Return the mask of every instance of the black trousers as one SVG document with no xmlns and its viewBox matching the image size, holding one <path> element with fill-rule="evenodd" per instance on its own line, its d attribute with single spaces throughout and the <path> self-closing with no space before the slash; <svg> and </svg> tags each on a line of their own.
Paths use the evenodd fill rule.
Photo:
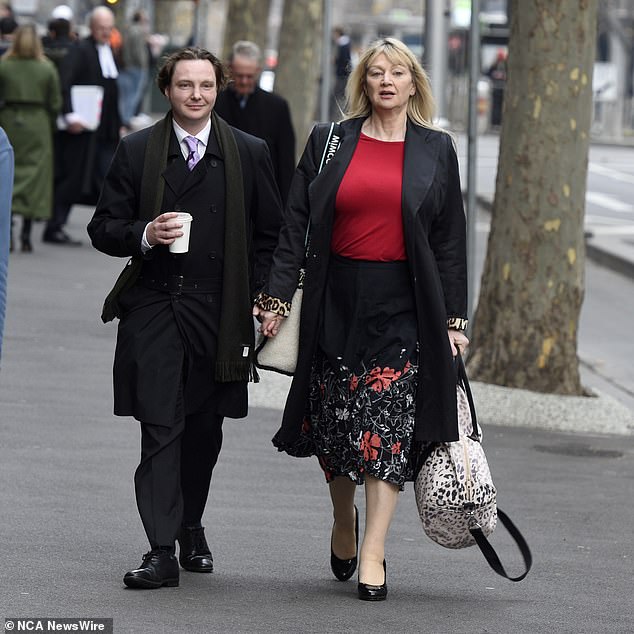
<svg viewBox="0 0 634 634">
<path fill-rule="evenodd" d="M 170 427 L 141 422 L 141 460 L 134 477 L 137 505 L 151 548 L 172 548 L 181 526 L 199 526 L 206 504 L 213 470 L 221 450 L 223 417 L 210 413 L 196 413 L 185 417 L 181 389 L 177 403 L 174 425 Z"/>
</svg>

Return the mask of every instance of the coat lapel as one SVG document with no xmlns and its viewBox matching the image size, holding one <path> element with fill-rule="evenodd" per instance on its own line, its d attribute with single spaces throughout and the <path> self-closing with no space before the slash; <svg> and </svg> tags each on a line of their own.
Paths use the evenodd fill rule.
<svg viewBox="0 0 634 634">
<path fill-rule="evenodd" d="M 170 145 L 168 151 L 168 164 L 162 174 L 166 184 L 175 196 L 179 196 L 182 192 L 185 180 L 189 177 L 190 173 L 185 163 L 175 134 L 172 129 L 170 139 Z"/>
<path fill-rule="evenodd" d="M 204 179 L 207 173 L 210 156 L 209 145 L 205 154 L 196 165 L 194 169 L 190 171 L 184 159 L 175 135 L 172 131 L 168 153 L 168 165 L 162 174 L 166 183 L 176 197 L 183 196 L 186 192 L 195 187 Z"/>
<path fill-rule="evenodd" d="M 415 218 L 435 178 L 435 171 L 438 163 L 439 141 L 440 135 L 430 135 L 429 130 L 408 120 L 405 142 L 402 195 L 402 206 L 404 219 L 406 227 Z"/>
</svg>

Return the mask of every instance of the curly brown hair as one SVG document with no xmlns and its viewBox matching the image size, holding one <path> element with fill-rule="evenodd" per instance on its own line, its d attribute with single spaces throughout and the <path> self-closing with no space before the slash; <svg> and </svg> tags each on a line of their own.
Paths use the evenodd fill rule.
<svg viewBox="0 0 634 634">
<path fill-rule="evenodd" d="M 206 60 L 211 63 L 215 71 L 217 88 L 219 92 L 226 84 L 228 80 L 228 72 L 224 64 L 213 54 L 207 50 L 199 47 L 187 47 L 178 50 L 165 57 L 156 79 L 158 87 L 162 94 L 165 94 L 166 89 L 170 86 L 174 71 L 175 66 L 177 62 L 187 60 Z"/>
</svg>

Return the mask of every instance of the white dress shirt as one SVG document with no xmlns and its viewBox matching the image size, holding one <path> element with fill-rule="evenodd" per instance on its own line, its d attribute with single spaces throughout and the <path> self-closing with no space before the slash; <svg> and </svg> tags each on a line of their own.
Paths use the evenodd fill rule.
<svg viewBox="0 0 634 634">
<path fill-rule="evenodd" d="M 184 159 L 187 160 L 189 153 L 189 149 L 187 143 L 183 140 L 188 136 L 192 136 L 196 138 L 198 142 L 197 150 L 200 157 L 204 156 L 208 143 L 211 130 L 211 119 L 209 119 L 205 127 L 195 135 L 192 135 L 182 128 L 176 121 L 172 120 L 173 129 L 177 138 Z M 150 223 L 147 224 L 144 230 L 141 244 L 142 252 L 145 253 L 154 246 L 149 244 L 147 240 L 147 228 Z"/>
</svg>

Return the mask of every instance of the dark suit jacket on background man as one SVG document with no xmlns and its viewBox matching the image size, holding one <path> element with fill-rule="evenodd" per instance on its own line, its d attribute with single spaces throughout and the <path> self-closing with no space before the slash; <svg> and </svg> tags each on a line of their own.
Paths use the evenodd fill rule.
<svg viewBox="0 0 634 634">
<path fill-rule="evenodd" d="M 265 140 L 270 150 L 276 180 L 283 203 L 285 203 L 295 168 L 295 137 L 288 103 L 281 97 L 257 87 L 248 98 L 243 108 L 240 104 L 241 97 L 230 87 L 219 94 L 214 110 L 232 126 Z"/>
</svg>

